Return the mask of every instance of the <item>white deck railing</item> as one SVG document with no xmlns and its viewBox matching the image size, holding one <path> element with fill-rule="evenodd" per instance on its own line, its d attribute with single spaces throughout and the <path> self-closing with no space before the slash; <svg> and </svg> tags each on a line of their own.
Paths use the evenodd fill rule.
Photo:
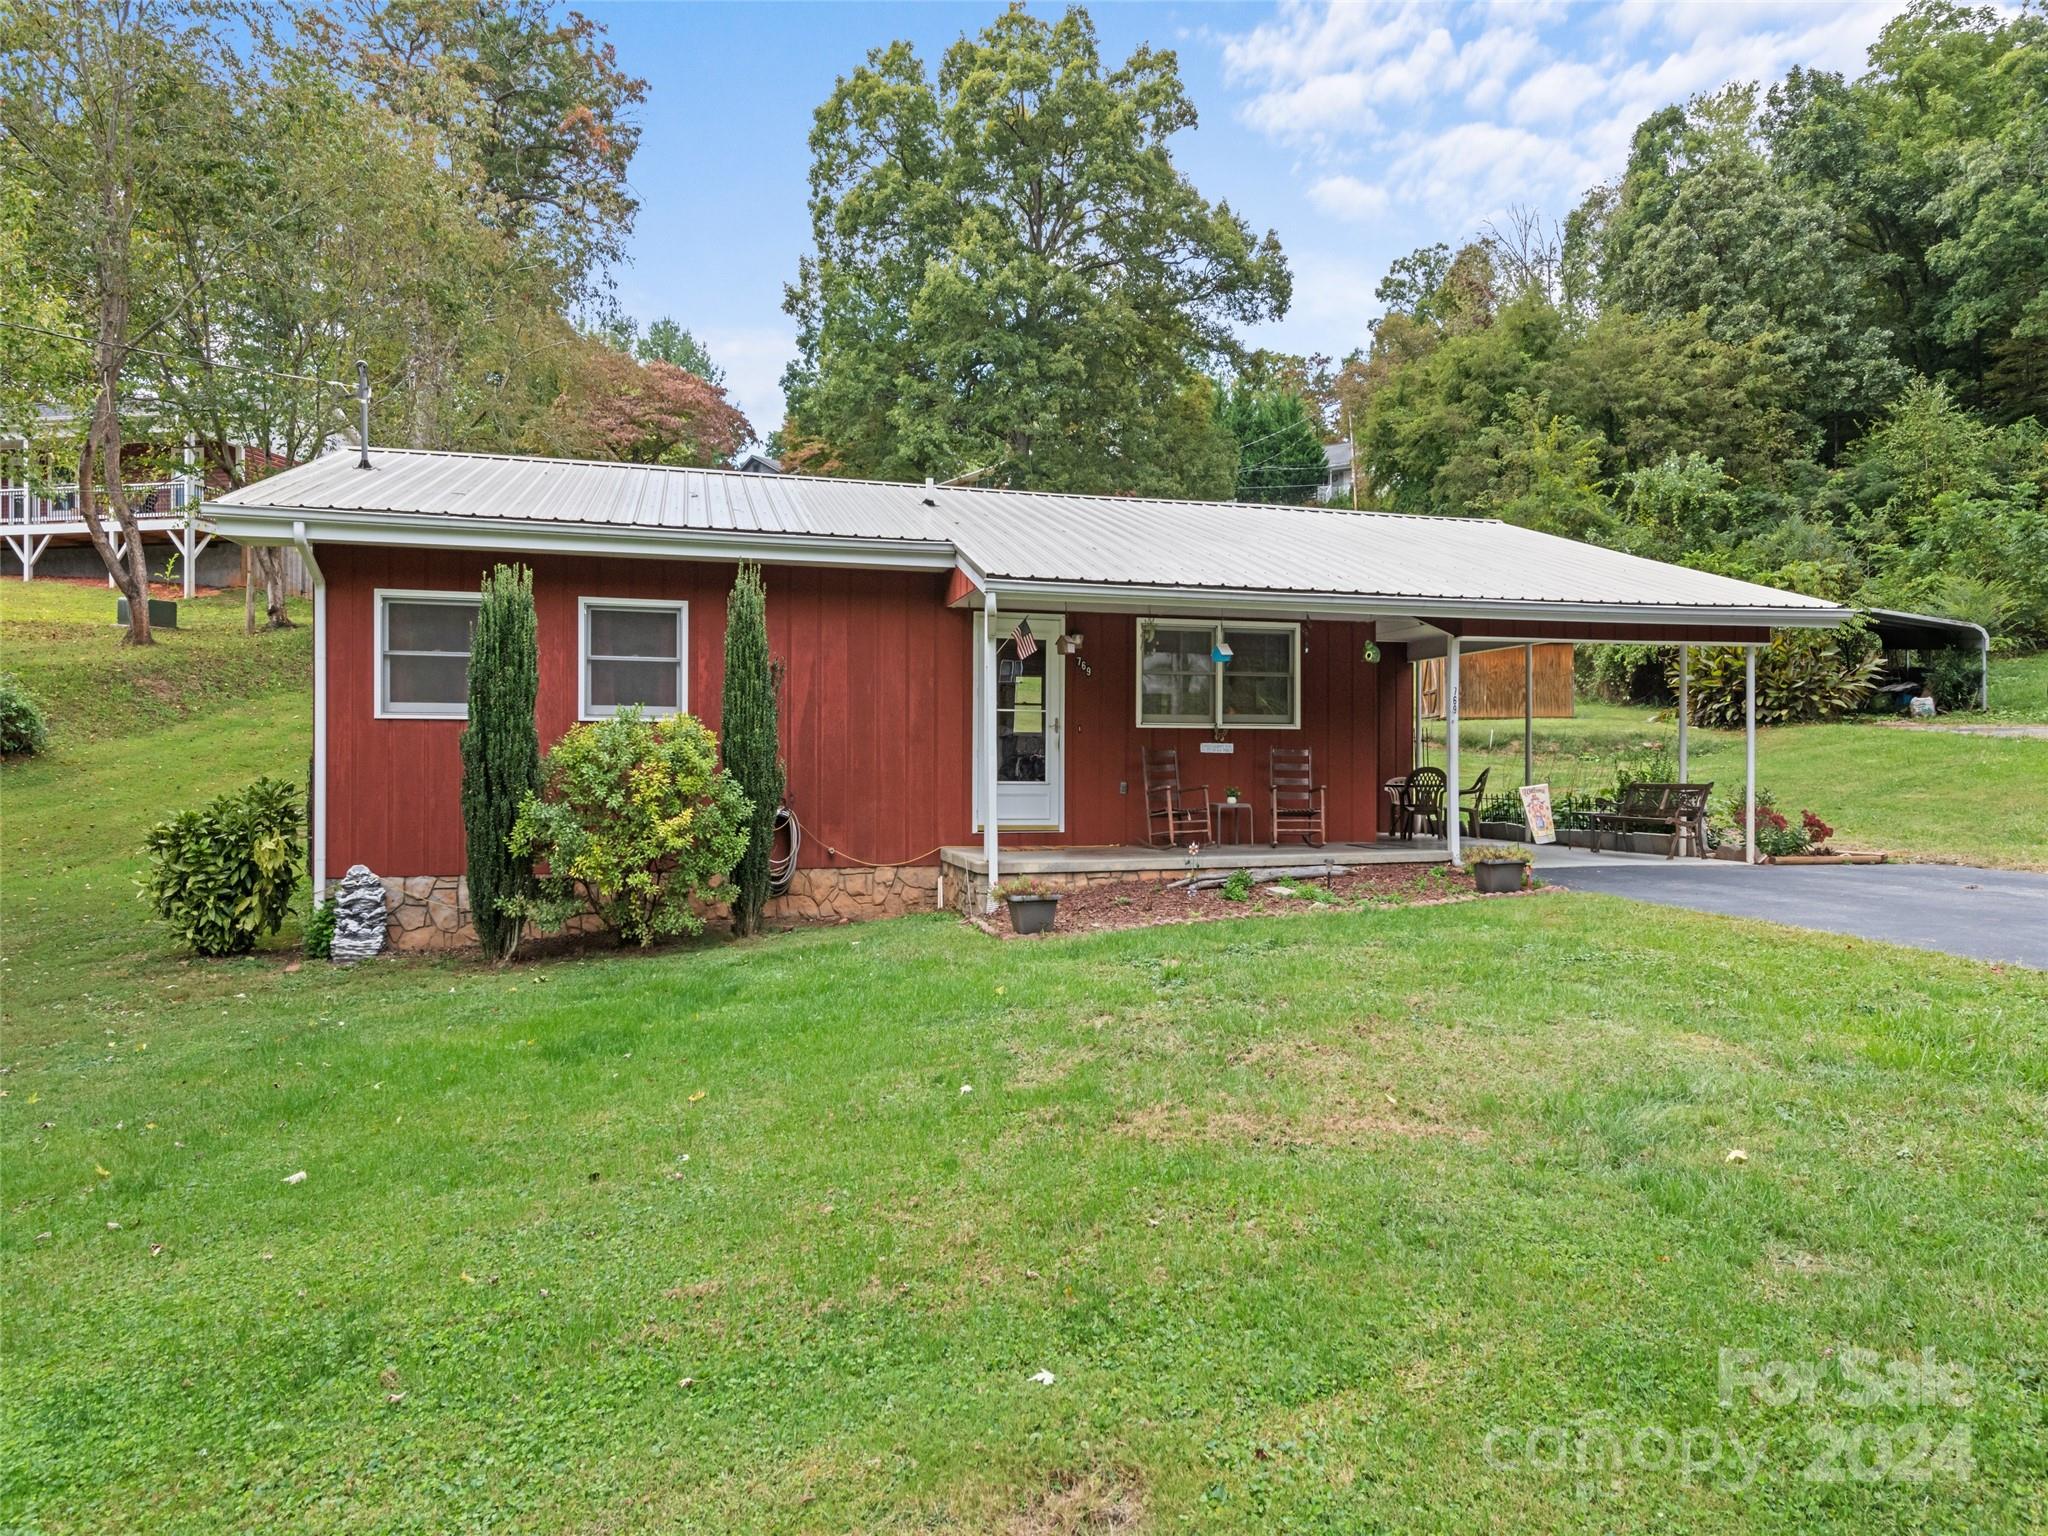
<svg viewBox="0 0 2048 1536">
<path fill-rule="evenodd" d="M 0 487 L 0 525 L 18 527 L 57 524 L 81 524 L 75 484 L 35 488 L 19 486 Z M 160 481 L 128 483 L 125 488 L 137 518 L 163 518 L 182 514 L 189 503 L 199 501 L 198 479 L 182 476 Z M 102 515 L 111 524 L 111 511 L 102 495 L 99 502 Z"/>
</svg>

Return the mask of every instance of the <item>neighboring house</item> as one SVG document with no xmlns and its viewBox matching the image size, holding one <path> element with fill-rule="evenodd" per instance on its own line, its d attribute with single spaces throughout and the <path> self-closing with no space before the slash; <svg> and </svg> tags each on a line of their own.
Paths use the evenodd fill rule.
<svg viewBox="0 0 2048 1536">
<path fill-rule="evenodd" d="M 123 445 L 124 485 L 145 545 L 146 562 L 153 579 L 161 579 L 174 557 L 188 597 L 198 584 L 223 585 L 239 581 L 239 552 L 222 546 L 208 550 L 213 537 L 203 510 L 206 497 L 226 491 L 232 479 L 216 467 L 199 472 L 197 455 L 176 444 L 138 440 Z M 25 437 L 0 433 L 0 572 L 30 581 L 35 575 L 70 577 L 106 575 L 78 507 L 76 464 L 57 464 L 33 454 Z M 236 443 L 229 451 L 242 478 L 271 472 L 284 462 L 261 448 Z M 119 555 L 126 547 L 103 493 L 98 502 L 102 520 Z M 46 421 L 63 422 L 68 416 L 46 411 Z M 162 467 L 167 460 L 178 463 L 174 472 Z"/>
<path fill-rule="evenodd" d="M 1316 499 L 1324 503 L 1350 502 L 1353 494 L 1353 447 L 1348 441 L 1324 445 L 1325 469 L 1322 483 L 1316 494 Z"/>
<path fill-rule="evenodd" d="M 1480 519 L 1072 495 L 378 449 L 365 470 L 353 450 L 321 457 L 209 504 L 226 538 L 298 547 L 316 581 L 315 886 L 360 862 L 384 878 L 409 943 L 454 936 L 465 857 L 458 781 L 468 639 L 481 577 L 497 561 L 533 568 L 540 649 L 539 724 L 543 740 L 630 703 L 719 723 L 725 606 L 738 560 L 764 564 L 772 648 L 787 668 L 780 708 L 789 805 L 802 827 L 802 870 L 783 911 L 866 916 L 952 896 L 979 898 L 990 874 L 1078 858 L 1048 850 L 1147 843 L 1146 749 L 1176 747 L 1184 784 L 1248 790 L 1251 834 L 1263 845 L 1269 748 L 1307 747 L 1327 795 L 1328 857 L 1368 859 L 1392 820 L 1381 785 L 1411 766 L 1414 661 L 1462 655 L 1535 640 L 1763 644 L 1774 626 L 1833 626 L 1846 611 L 1814 599 Z M 1186 850 L 1153 850 L 1150 868 L 1190 866 Z M 1198 855 L 1245 861 L 1252 850 Z"/>
<path fill-rule="evenodd" d="M 783 473 L 781 462 L 758 450 L 750 450 L 739 459 L 734 466 L 735 470 L 742 473 L 779 475 Z"/>
</svg>

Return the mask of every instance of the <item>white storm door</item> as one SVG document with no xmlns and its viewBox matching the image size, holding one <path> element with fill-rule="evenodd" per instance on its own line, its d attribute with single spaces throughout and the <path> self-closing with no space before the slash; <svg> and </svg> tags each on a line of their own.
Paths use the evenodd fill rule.
<svg viewBox="0 0 2048 1536">
<path fill-rule="evenodd" d="M 1058 830 L 1063 827 L 1064 660 L 1054 643 L 1064 631 L 1063 614 L 998 614 L 997 621 L 995 727 L 999 827 Z M 1016 632 L 1020 621 L 1028 625 L 1033 643 L 1030 656 L 1019 656 Z M 985 765 L 977 775 L 977 783 L 984 783 Z"/>
</svg>

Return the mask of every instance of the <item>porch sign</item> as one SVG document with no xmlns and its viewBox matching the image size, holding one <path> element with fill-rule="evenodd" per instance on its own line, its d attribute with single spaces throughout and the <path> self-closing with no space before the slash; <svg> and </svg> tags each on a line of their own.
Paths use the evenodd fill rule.
<svg viewBox="0 0 2048 1536">
<path fill-rule="evenodd" d="M 1519 790 L 1525 813 L 1525 825 L 1530 841 L 1536 845 L 1556 843 L 1556 829 L 1552 809 L 1549 785 L 1544 783 L 1521 786 Z"/>
</svg>

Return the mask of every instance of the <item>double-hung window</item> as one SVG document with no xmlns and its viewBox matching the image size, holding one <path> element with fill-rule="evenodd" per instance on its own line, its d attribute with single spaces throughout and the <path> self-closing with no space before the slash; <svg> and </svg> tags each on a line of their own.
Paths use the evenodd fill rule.
<svg viewBox="0 0 2048 1536">
<path fill-rule="evenodd" d="M 467 715 L 467 676 L 472 634 L 481 602 L 479 593 L 380 590 L 376 593 L 377 657 L 377 714 L 381 717 L 447 719 L 464 719 Z"/>
<path fill-rule="evenodd" d="M 1138 724 L 1145 727 L 1242 728 L 1294 728 L 1300 724 L 1300 626 L 1292 623 L 1197 623 L 1144 620 L 1139 625 L 1138 664 Z"/>
<path fill-rule="evenodd" d="M 586 597 L 580 600 L 579 715 L 585 719 L 607 718 L 632 705 L 649 717 L 673 715 L 687 710 L 687 603 Z"/>
</svg>

